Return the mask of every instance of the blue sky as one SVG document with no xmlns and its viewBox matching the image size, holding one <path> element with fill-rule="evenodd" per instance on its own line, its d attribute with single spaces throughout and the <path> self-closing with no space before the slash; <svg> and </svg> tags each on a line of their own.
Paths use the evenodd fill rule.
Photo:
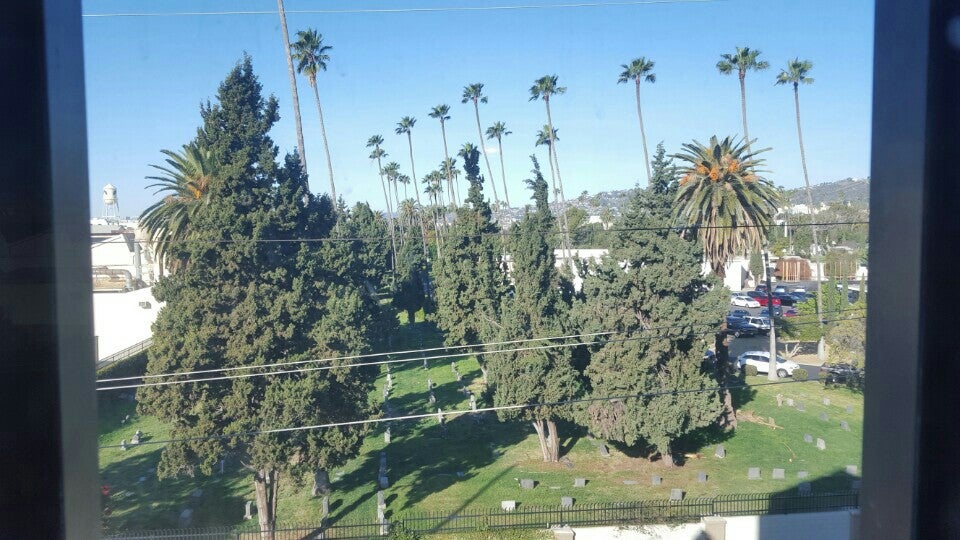
<svg viewBox="0 0 960 540">
<path fill-rule="evenodd" d="M 339 193 L 350 203 L 369 199 L 374 208 L 384 208 L 378 176 L 364 143 L 371 134 L 383 134 L 387 153 L 409 174 L 406 138 L 394 134 L 395 123 L 406 114 L 418 119 L 413 135 L 418 177 L 439 166 L 443 153 L 439 123 L 426 115 L 432 106 L 445 102 L 452 107 L 447 136 L 453 153 L 464 142 L 478 143 L 472 105 L 459 103 L 463 85 L 483 81 L 490 102 L 479 109 L 484 129 L 500 119 L 514 133 L 504 140 L 504 158 L 511 201 L 515 207 L 529 200 L 523 182 L 531 168 L 528 156 L 536 150 L 543 162 L 546 152 L 533 146 L 536 131 L 546 122 L 543 102 L 528 102 L 528 87 L 543 74 L 557 74 L 567 93 L 552 100 L 553 121 L 559 135 L 558 154 L 568 199 L 582 192 L 628 188 L 645 179 L 632 85 L 615 84 L 621 65 L 640 55 L 656 61 L 657 83 L 642 86 L 643 112 L 651 155 L 658 140 L 674 153 L 682 142 L 742 132 L 737 76 L 720 76 L 715 67 L 719 54 L 744 45 L 760 49 L 772 68 L 746 77 L 750 134 L 772 150 L 766 154 L 769 179 L 788 188 L 802 185 L 791 88 L 772 84 L 781 67 L 794 55 L 814 61 L 815 84 L 800 88 L 808 166 L 812 183 L 868 174 L 872 75 L 873 1 L 863 0 L 822 1 L 729 0 L 710 2 L 501 11 L 322 14 L 287 14 L 291 38 L 298 29 L 317 28 L 333 48 L 329 70 L 318 79 Z M 244 52 L 250 53 L 266 94 L 278 96 L 282 118 L 271 134 L 283 153 L 296 148 L 291 99 L 277 15 L 244 15 L 83 18 L 92 215 L 101 213 L 100 189 L 108 181 L 118 187 L 122 215 L 135 215 L 156 199 L 144 177 L 153 173 L 148 164 L 161 162 L 161 149 L 177 149 L 192 138 L 199 123 L 199 103 L 214 97 L 219 83 Z M 275 0 L 84 0 L 83 13 L 276 10 Z M 286 0 L 286 10 L 542 4 L 557 4 L 562 0 L 396 0 L 358 1 Z M 328 180 L 316 109 L 307 81 L 300 79 L 299 90 L 312 190 L 327 191 Z M 490 154 L 491 162 L 499 187 L 499 156 Z"/>
</svg>

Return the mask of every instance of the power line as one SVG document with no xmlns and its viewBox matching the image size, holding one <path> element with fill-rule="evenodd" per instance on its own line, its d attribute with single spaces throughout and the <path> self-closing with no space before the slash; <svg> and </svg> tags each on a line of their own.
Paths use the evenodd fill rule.
<svg viewBox="0 0 960 540">
<path fill-rule="evenodd" d="M 443 418 L 505 410 L 513 410 L 591 402 L 636 399 L 669 395 L 680 395 L 776 385 L 811 382 L 820 382 L 812 379 L 804 380 L 775 381 L 755 384 L 725 385 L 715 387 L 694 389 L 677 389 L 654 392 L 613 396 L 579 398 L 552 402 L 544 402 L 496 406 L 473 409 L 455 410 L 444 412 L 416 414 L 341 422 L 250 431 L 227 434 L 159 440 L 149 440 L 141 442 L 141 446 L 205 440 L 218 440 L 265 434 L 274 434 L 328 428 L 375 424 L 390 422 L 442 417 Z M 97 449 L 123 448 L 123 445 L 103 445 Z"/>
<path fill-rule="evenodd" d="M 439 359 L 462 358 L 472 356 L 483 356 L 491 354 L 522 352 L 622 342 L 626 342 L 660 338 L 672 338 L 703 335 L 708 335 L 716 329 L 697 333 L 691 329 L 695 326 L 704 326 L 713 327 L 717 324 L 701 323 L 685 326 L 691 328 L 685 332 L 675 335 L 647 335 L 622 338 L 537 346 L 487 351 L 478 351 L 440 355 L 429 357 L 415 357 L 340 365 L 333 365 L 258 373 L 251 373 L 202 378 L 100 387 L 96 391 L 103 391 L 187 384 L 288 374 L 351 368 Z M 824 323 L 866 319 L 866 317 L 851 317 L 842 319 L 828 320 Z M 790 323 L 794 326 L 813 324 L 821 324 L 820 320 Z M 258 369 L 266 366 L 244 366 L 240 369 Z M 194 372 L 173 373 L 168 376 L 190 375 Z M 324 361 L 324 359 L 295 362 L 298 364 Z M 655 328 L 670 330 L 680 326 Z M 276 366 L 290 365 L 295 363 L 281 363 Z M 610 332 L 603 334 L 623 333 L 625 332 Z M 847 310 L 850 311 L 862 310 L 862 308 Z M 220 370 L 208 370 L 207 372 L 222 371 Z M 124 380 L 141 378 L 133 377 Z M 377 353 L 382 355 L 391 353 Z"/>
<path fill-rule="evenodd" d="M 330 9 L 284 10 L 288 14 L 385 14 L 408 13 L 505 11 L 573 8 L 638 6 L 664 4 L 709 3 L 726 0 L 637 0 L 635 1 L 601 2 L 591 2 L 556 4 L 540 4 L 485 6 L 464 6 L 409 8 Z M 268 10 L 248 10 L 244 11 L 209 11 L 187 12 L 125 12 L 103 13 L 85 13 L 81 17 L 90 18 L 137 17 L 152 17 L 236 15 L 277 15 L 278 11 Z"/>
</svg>

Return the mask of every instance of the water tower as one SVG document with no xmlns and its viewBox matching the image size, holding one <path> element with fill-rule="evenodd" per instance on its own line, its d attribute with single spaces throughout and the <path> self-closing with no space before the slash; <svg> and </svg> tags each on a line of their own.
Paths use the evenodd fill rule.
<svg viewBox="0 0 960 540">
<path fill-rule="evenodd" d="M 104 186 L 102 194 L 103 206 L 102 218 L 109 223 L 119 223 L 120 218 L 117 192 L 117 188 L 111 184 L 108 184 Z"/>
</svg>

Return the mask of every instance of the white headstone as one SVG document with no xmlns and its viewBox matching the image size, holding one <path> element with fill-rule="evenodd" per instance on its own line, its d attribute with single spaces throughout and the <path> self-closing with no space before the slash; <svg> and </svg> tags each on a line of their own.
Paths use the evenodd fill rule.
<svg viewBox="0 0 960 540">
<path fill-rule="evenodd" d="M 608 449 L 606 445 L 601 443 L 598 447 L 599 452 L 602 457 L 610 457 L 610 455 Z"/>
<path fill-rule="evenodd" d="M 825 406 L 829 406 L 831 403 L 830 398 L 826 397 L 823 398 L 823 403 Z"/>
<path fill-rule="evenodd" d="M 121 441 L 120 446 L 122 450 L 127 450 L 127 446 L 126 441 L 125 439 Z"/>
<path fill-rule="evenodd" d="M 428 378 L 427 383 L 427 389 L 430 390 L 433 388 L 433 382 L 431 378 Z"/>
<path fill-rule="evenodd" d="M 564 508 L 572 508 L 573 506 L 573 498 L 569 497 L 562 497 L 561 500 L 561 507 Z"/>
<path fill-rule="evenodd" d="M 682 489 L 675 488 L 671 490 L 670 497 L 670 501 L 678 502 L 683 500 L 684 494 Z"/>
<path fill-rule="evenodd" d="M 245 519 L 247 520 L 252 519 L 252 509 L 253 501 L 246 501 L 245 505 L 245 509 L 244 518 Z"/>
<path fill-rule="evenodd" d="M 804 436 L 804 440 L 806 443 L 810 443 L 813 442 L 813 438 L 812 435 L 808 434 L 805 434 Z"/>
<path fill-rule="evenodd" d="M 698 482 L 701 483 L 706 483 L 707 481 L 708 476 L 706 472 L 704 471 L 698 471 Z"/>
<path fill-rule="evenodd" d="M 820 450 L 825 450 L 825 442 L 822 438 L 817 438 L 816 443 L 816 447 Z"/>
<path fill-rule="evenodd" d="M 385 496 L 383 491 L 378 491 L 377 494 L 377 504 L 378 508 L 385 508 L 386 505 L 385 500 Z"/>
<path fill-rule="evenodd" d="M 384 433 L 384 443 L 389 444 L 391 441 L 391 431 L 390 427 L 387 427 Z"/>
<path fill-rule="evenodd" d="M 662 477 L 658 475 L 652 475 L 651 478 L 651 484 L 655 486 L 661 485 L 662 483 Z"/>
<path fill-rule="evenodd" d="M 809 475 L 808 471 L 802 470 L 804 471 L 798 471 L 797 474 L 797 478 L 800 479 L 807 478 Z"/>
<path fill-rule="evenodd" d="M 787 398 L 786 400 L 786 404 L 791 407 L 795 406 L 794 405 L 794 400 L 791 398 Z"/>
<path fill-rule="evenodd" d="M 761 479 L 760 468 L 754 467 L 750 467 L 752 468 L 748 468 L 748 479 L 753 480 L 757 480 Z"/>
<path fill-rule="evenodd" d="M 715 453 L 715 456 L 719 458 L 725 458 L 725 447 L 722 445 L 717 445 Z"/>
<path fill-rule="evenodd" d="M 474 397 L 471 393 L 470 398 L 470 407 L 472 411 L 476 411 L 477 409 L 477 404 L 475 396 Z"/>
<path fill-rule="evenodd" d="M 826 412 L 822 412 L 819 417 L 821 421 L 828 421 L 828 416 Z"/>
<path fill-rule="evenodd" d="M 846 411 L 848 414 L 852 414 L 853 412 L 853 406 L 851 405 L 847 405 L 846 407 Z"/>
<path fill-rule="evenodd" d="M 803 412 L 805 411 L 805 407 L 803 403 L 802 402 L 798 402 L 796 406 L 796 409 L 801 412 Z"/>
<path fill-rule="evenodd" d="M 516 508 L 516 501 L 514 500 L 511 500 L 507 501 L 501 501 L 501 509 L 505 511 L 514 511 Z"/>
<path fill-rule="evenodd" d="M 435 405 L 436 403 L 436 398 L 433 392 L 431 391 L 429 395 L 429 401 L 430 405 Z"/>
<path fill-rule="evenodd" d="M 841 429 L 845 431 L 850 431 L 850 429 L 849 425 L 847 421 L 841 421 L 840 424 Z"/>
<path fill-rule="evenodd" d="M 586 479 L 582 478 L 575 478 L 574 481 L 574 487 L 585 487 L 586 483 Z"/>
<path fill-rule="evenodd" d="M 784 479 L 785 477 L 785 470 L 782 468 L 776 468 L 772 469 L 772 478 L 775 479 Z"/>
<path fill-rule="evenodd" d="M 521 478 L 520 483 L 521 488 L 526 489 L 534 489 L 535 485 L 535 481 L 532 479 L 522 479 Z"/>
<path fill-rule="evenodd" d="M 845 469 L 847 474 L 852 476 L 856 476 L 857 474 L 858 469 L 857 465 L 847 465 Z"/>
</svg>

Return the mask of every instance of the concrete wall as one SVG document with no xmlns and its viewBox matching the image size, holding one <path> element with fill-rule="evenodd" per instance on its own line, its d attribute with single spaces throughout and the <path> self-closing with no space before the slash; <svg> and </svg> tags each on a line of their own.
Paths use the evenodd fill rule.
<svg viewBox="0 0 960 540">
<path fill-rule="evenodd" d="M 98 360 L 138 343 L 152 336 L 151 326 L 163 304 L 156 301 L 152 294 L 152 287 L 124 293 L 97 293 L 93 294 L 94 316 L 94 331 L 97 338 L 97 360 Z M 143 301 L 149 302 L 151 307 L 144 309 L 138 304 Z"/>
</svg>

